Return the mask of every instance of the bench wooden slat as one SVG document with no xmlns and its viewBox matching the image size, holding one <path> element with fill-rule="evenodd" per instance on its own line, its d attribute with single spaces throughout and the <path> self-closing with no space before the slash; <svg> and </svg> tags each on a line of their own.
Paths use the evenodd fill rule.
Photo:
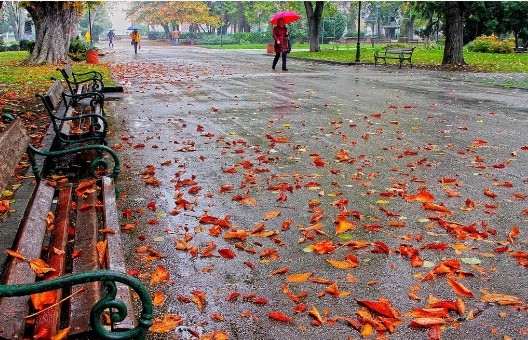
<svg viewBox="0 0 528 340">
<path fill-rule="evenodd" d="M 0 143 L 3 147 L 0 150 L 0 158 L 3 160 L 0 164 L 0 190 L 3 190 L 7 185 L 13 173 L 13 169 L 17 166 L 25 151 L 30 140 L 25 129 L 22 124 L 21 120 L 17 120 L 8 125 L 6 130 L 0 136 Z"/>
<path fill-rule="evenodd" d="M 102 183 L 103 199 L 103 204 L 106 208 L 104 218 L 104 227 L 113 230 L 115 234 L 106 234 L 106 239 L 108 243 L 107 264 L 108 269 L 126 273 L 125 259 L 124 261 L 123 246 L 120 231 L 118 216 L 116 205 L 115 187 L 112 179 L 108 177 L 103 177 Z M 126 318 L 122 322 L 113 324 L 113 330 L 128 330 L 134 328 L 137 324 L 136 320 L 133 314 L 132 300 L 129 287 L 121 283 L 117 283 L 117 298 L 124 302 L 129 312 Z"/>
<path fill-rule="evenodd" d="M 66 248 L 68 241 L 68 230 L 70 226 L 69 222 L 72 202 L 72 186 L 68 185 L 59 190 L 56 219 L 55 220 L 55 227 L 51 234 L 49 246 L 47 264 L 56 271 L 47 273 L 44 277 L 45 280 L 50 279 L 64 275 L 66 262 L 65 260 Z M 35 324 L 35 330 L 42 326 L 50 330 L 52 335 L 55 335 L 59 329 L 59 325 L 61 310 L 61 303 L 48 309 L 37 317 Z M 62 297 L 62 290 L 57 290 L 55 301 L 52 303 L 57 303 Z"/>
<path fill-rule="evenodd" d="M 53 83 L 46 94 L 46 99 L 48 103 L 53 110 L 57 110 L 59 108 L 62 98 L 62 94 L 64 90 L 62 83 L 58 80 L 57 80 L 53 82 Z"/>
<path fill-rule="evenodd" d="M 41 181 L 39 184 L 33 199 L 32 208 L 22 227 L 17 244 L 16 251 L 23 255 L 26 259 L 36 259 L 40 258 L 42 245 L 46 229 L 46 224 L 45 219 L 48 213 L 55 193 L 55 189 L 47 184 L 46 181 Z M 1 326 L 2 330 L 0 336 L 10 339 L 23 338 L 25 323 L 24 316 L 28 315 L 29 307 L 29 300 L 27 296 L 20 297 L 2 298 L 0 302 L 0 311 L 2 311 L 2 319 Z M 30 283 L 35 281 L 36 275 L 27 262 L 14 258 L 12 258 L 6 269 L 5 274 L 7 277 L 5 284 L 9 285 Z"/>
<path fill-rule="evenodd" d="M 78 197 L 77 204 L 78 208 L 76 222 L 74 249 L 82 250 L 79 256 L 73 258 L 72 273 L 78 273 L 100 269 L 99 268 L 97 247 L 98 237 L 97 223 L 97 214 L 95 206 L 95 193 L 96 185 L 94 181 L 91 189 L 95 191 L 85 197 Z M 91 328 L 89 323 L 91 307 L 101 298 L 101 286 L 100 282 L 93 282 L 74 287 L 72 288 L 76 291 L 82 287 L 85 291 L 75 296 L 71 299 L 70 314 L 70 323 L 71 329 L 70 334 L 77 334 L 89 332 Z M 88 210 L 79 209 L 84 204 L 88 204 L 92 206 Z"/>
</svg>

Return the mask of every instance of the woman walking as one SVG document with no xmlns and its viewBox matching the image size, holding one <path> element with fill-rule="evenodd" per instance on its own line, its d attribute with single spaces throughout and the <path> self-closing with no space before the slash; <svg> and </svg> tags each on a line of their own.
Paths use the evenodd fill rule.
<svg viewBox="0 0 528 340">
<path fill-rule="evenodd" d="M 280 18 L 277 22 L 277 26 L 273 27 L 273 36 L 275 43 L 274 45 L 275 55 L 272 66 L 272 68 L 274 71 L 280 57 L 282 56 L 282 71 L 288 71 L 286 64 L 286 59 L 288 51 L 288 38 L 289 34 L 286 25 L 285 27 L 284 19 Z"/>
<path fill-rule="evenodd" d="M 134 47 L 135 54 L 137 54 L 138 46 L 141 40 L 141 37 L 139 31 L 136 29 L 135 28 L 131 34 L 130 33 L 131 43 Z"/>
</svg>

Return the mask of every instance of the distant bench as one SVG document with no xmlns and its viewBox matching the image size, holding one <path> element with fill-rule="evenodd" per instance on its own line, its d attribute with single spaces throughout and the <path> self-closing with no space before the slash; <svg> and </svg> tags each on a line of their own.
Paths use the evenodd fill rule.
<svg viewBox="0 0 528 340">
<path fill-rule="evenodd" d="M 387 63 L 387 59 L 392 59 L 399 60 L 399 68 L 401 68 L 404 61 L 408 61 L 412 69 L 412 55 L 415 48 L 388 47 L 387 47 L 382 51 L 377 51 L 374 53 L 375 65 L 377 65 L 379 59 L 383 60 L 385 66 Z"/>
</svg>

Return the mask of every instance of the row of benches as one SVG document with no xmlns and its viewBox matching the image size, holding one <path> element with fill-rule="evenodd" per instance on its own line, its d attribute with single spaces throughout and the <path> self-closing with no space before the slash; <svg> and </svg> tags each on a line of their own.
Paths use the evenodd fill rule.
<svg viewBox="0 0 528 340">
<path fill-rule="evenodd" d="M 114 182 L 120 171 L 120 162 L 115 152 L 105 144 L 109 125 L 104 114 L 104 87 L 101 75 L 95 72 L 76 75 L 68 64 L 61 71 L 67 87 L 65 91 L 61 80 L 55 79 L 46 94 L 38 94 L 51 121 L 48 136 L 44 138 L 40 149 L 33 146 L 21 120 L 5 114 L 2 118 L 10 122 L 0 137 L 0 150 L 4 155 L 4 169 L 14 170 L 19 163 L 33 170 L 34 178 L 26 176 L 14 197 L 14 202 L 26 202 L 2 219 L 1 227 L 17 232 L 3 269 L 0 290 L 0 339 L 20 339 L 45 334 L 47 338 L 66 331 L 69 338 L 143 339 L 152 323 L 152 302 L 149 293 L 140 281 L 126 274 L 116 204 L 116 189 Z M 67 163 L 78 164 L 74 181 L 60 173 L 59 161 L 65 158 Z M 142 309 L 137 320 L 134 315 L 130 288 L 139 297 Z M 0 192 L 11 182 L 11 170 L 0 174 Z M 73 169 L 66 170 L 70 175 Z M 24 196 L 30 196 L 29 202 Z"/>
</svg>

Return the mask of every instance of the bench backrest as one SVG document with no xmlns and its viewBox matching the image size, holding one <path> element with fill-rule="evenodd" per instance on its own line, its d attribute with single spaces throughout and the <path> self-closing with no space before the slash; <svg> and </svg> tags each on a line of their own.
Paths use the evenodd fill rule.
<svg viewBox="0 0 528 340">
<path fill-rule="evenodd" d="M 3 161 L 0 164 L 0 191 L 3 191 L 7 185 L 16 167 L 20 161 L 30 142 L 30 139 L 20 119 L 16 119 L 8 125 L 6 130 L 0 133 L 0 157 Z"/>
<path fill-rule="evenodd" d="M 391 47 L 387 47 L 385 51 L 386 51 L 387 54 L 402 54 L 400 53 L 407 54 L 412 54 L 414 48 L 407 48 Z"/>
<path fill-rule="evenodd" d="M 414 47 L 410 48 L 400 47 L 386 47 L 385 50 L 385 55 L 390 54 L 395 54 L 412 56 L 412 52 L 414 51 Z"/>
<path fill-rule="evenodd" d="M 73 69 L 71 65 L 70 64 L 66 64 L 61 68 L 57 68 L 58 72 L 59 70 L 66 83 L 70 92 L 70 94 L 72 94 L 76 93 L 76 91 L 72 86 L 71 82 L 75 82 L 75 78 Z"/>
<path fill-rule="evenodd" d="M 48 91 L 45 96 L 45 100 L 49 107 L 52 111 L 56 111 L 60 105 L 60 104 L 62 100 L 62 96 L 64 89 L 62 84 L 60 80 L 55 80 L 52 85 L 48 90 Z"/>
<path fill-rule="evenodd" d="M 65 79 L 67 79 L 74 76 L 73 71 L 74 73 L 72 66 L 69 64 L 65 64 L 63 67 Z"/>
</svg>

